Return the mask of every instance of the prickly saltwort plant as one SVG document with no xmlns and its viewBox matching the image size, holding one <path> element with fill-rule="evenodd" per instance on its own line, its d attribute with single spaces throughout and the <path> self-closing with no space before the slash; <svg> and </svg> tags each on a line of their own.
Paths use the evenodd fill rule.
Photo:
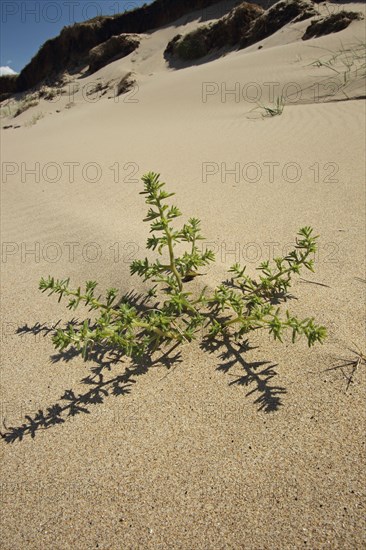
<svg viewBox="0 0 366 550">
<path fill-rule="evenodd" d="M 221 284 L 211 292 L 206 286 L 194 297 L 186 285 L 199 274 L 197 270 L 215 260 L 211 250 L 201 252 L 196 243 L 203 238 L 200 232 L 200 220 L 192 217 L 178 230 L 172 222 L 182 214 L 176 206 L 167 204 L 167 200 L 175 194 L 167 192 L 159 174 L 151 172 L 143 177 L 145 201 L 150 206 L 145 221 L 150 222 L 150 236 L 147 240 L 147 248 L 157 252 L 158 257 L 153 263 L 146 259 L 133 261 L 130 270 L 152 284 L 146 295 L 149 304 L 155 303 L 141 311 L 125 297 L 117 300 L 118 290 L 114 288 L 107 290 L 104 300 L 95 295 L 97 281 L 87 281 L 83 290 L 79 287 L 73 290 L 69 286 L 69 279 L 57 280 L 51 277 L 41 279 L 39 289 L 59 296 L 59 301 L 64 297 L 68 298 L 68 309 L 75 310 L 81 303 L 98 313 L 94 322 L 87 320 L 77 328 L 70 323 L 66 329 L 58 329 L 53 338 L 54 347 L 63 350 L 71 345 L 81 350 L 85 359 L 88 351 L 96 345 L 111 346 L 121 349 L 127 356 L 141 356 L 158 350 L 166 344 L 187 342 L 196 337 L 200 330 L 205 329 L 207 338 L 229 337 L 239 342 L 248 332 L 263 328 L 281 342 L 285 331 L 290 330 L 293 342 L 302 335 L 306 338 L 309 346 L 323 341 L 326 336 L 326 329 L 316 324 L 313 318 L 299 319 L 288 312 L 281 314 L 281 308 L 275 304 L 286 298 L 293 277 L 303 268 L 313 271 L 313 261 L 310 257 L 317 249 L 317 238 L 310 227 L 303 227 L 298 233 L 294 250 L 285 257 L 275 259 L 272 266 L 267 260 L 258 267 L 259 276 L 257 280 L 245 274 L 246 268 L 236 264 L 230 268 L 231 279 Z M 174 255 L 177 243 L 186 243 L 187 250 L 180 256 Z"/>
</svg>

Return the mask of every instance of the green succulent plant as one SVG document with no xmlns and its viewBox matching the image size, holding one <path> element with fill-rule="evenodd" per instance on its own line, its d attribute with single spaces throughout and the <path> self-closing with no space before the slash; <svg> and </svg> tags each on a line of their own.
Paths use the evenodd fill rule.
<svg viewBox="0 0 366 550">
<path fill-rule="evenodd" d="M 86 320 L 79 328 L 71 324 L 64 329 L 58 329 L 52 338 L 55 348 L 62 350 L 72 345 L 81 350 L 85 359 L 89 350 L 98 345 L 118 347 L 128 356 L 141 356 L 155 351 L 170 343 L 188 342 L 204 332 L 204 338 L 230 337 L 238 341 L 251 331 L 264 329 L 281 341 L 286 331 L 290 331 L 293 343 L 299 336 L 304 336 L 310 346 L 323 341 L 326 336 L 326 327 L 317 325 L 313 318 L 299 319 L 288 312 L 281 313 L 281 299 L 285 299 L 292 282 L 292 277 L 299 274 L 302 269 L 314 270 L 312 256 L 317 250 L 317 238 L 309 226 L 299 230 L 293 251 L 284 257 L 274 259 L 273 264 L 266 260 L 258 267 L 259 277 L 255 279 L 246 274 L 246 268 L 236 264 L 229 269 L 231 278 L 210 291 L 206 286 L 195 295 L 189 289 L 189 282 L 200 274 L 199 269 L 214 261 L 214 253 L 209 250 L 202 252 L 197 245 L 202 238 L 199 219 L 191 218 L 178 229 L 175 225 L 175 220 L 182 215 L 179 208 L 166 202 L 175 194 L 167 192 L 159 174 L 151 172 L 143 176 L 145 202 L 149 207 L 145 221 L 150 222 L 150 235 L 147 240 L 147 249 L 157 252 L 158 258 L 152 262 L 147 259 L 134 260 L 130 267 L 131 275 L 136 274 L 152 284 L 146 291 L 147 306 L 141 310 L 126 297 L 118 298 L 118 289 L 110 288 L 103 299 L 96 295 L 97 281 L 87 281 L 84 288 L 70 289 L 69 279 L 56 280 L 52 277 L 42 278 L 39 284 L 40 291 L 58 295 L 59 301 L 64 297 L 68 299 L 68 308 L 74 310 L 82 304 L 97 312 L 95 321 Z M 176 245 L 181 243 L 186 244 L 186 250 L 179 256 L 175 255 Z"/>
</svg>

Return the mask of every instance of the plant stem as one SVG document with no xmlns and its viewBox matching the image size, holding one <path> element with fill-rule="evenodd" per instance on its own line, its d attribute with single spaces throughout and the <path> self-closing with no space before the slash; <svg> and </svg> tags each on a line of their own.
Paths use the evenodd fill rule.
<svg viewBox="0 0 366 550">
<path fill-rule="evenodd" d="M 178 271 L 176 268 L 174 254 L 173 249 L 172 238 L 170 232 L 168 228 L 166 228 L 165 231 L 167 236 L 168 242 L 168 247 L 170 259 L 170 267 L 173 273 L 176 278 L 178 285 L 179 291 L 181 291 L 183 287 L 182 281 Z"/>
<path fill-rule="evenodd" d="M 167 239 L 167 243 L 169 252 L 170 263 L 169 267 L 172 272 L 176 278 L 179 290 L 180 291 L 182 290 L 183 286 L 181 278 L 175 264 L 175 260 L 173 248 L 173 241 L 171 233 L 168 226 L 168 222 L 165 217 L 163 209 L 160 202 L 160 200 L 157 196 L 156 203 L 159 210 L 161 221 L 164 227 L 164 231 L 166 235 Z"/>
</svg>

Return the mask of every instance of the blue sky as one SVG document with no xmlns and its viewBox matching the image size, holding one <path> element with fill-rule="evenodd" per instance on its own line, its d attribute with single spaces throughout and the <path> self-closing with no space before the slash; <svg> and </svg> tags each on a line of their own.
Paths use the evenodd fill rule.
<svg viewBox="0 0 366 550">
<path fill-rule="evenodd" d="M 16 72 L 20 72 L 22 68 L 26 65 L 37 52 L 41 45 L 50 38 L 57 36 L 64 26 L 89 19 L 99 15 L 112 15 L 141 6 L 145 3 L 149 4 L 153 0 L 12 0 L 2 0 L 0 4 L 1 15 L 0 28 L 0 67 L 8 67 Z"/>
</svg>

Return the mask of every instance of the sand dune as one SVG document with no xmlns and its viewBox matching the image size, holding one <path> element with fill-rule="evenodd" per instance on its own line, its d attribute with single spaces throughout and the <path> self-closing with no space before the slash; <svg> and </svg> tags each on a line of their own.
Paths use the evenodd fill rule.
<svg viewBox="0 0 366 550">
<path fill-rule="evenodd" d="M 0 445 L 3 465 L 1 529 L 4 548 L 226 548 L 265 549 L 319 548 L 360 549 L 364 546 L 364 489 L 365 367 L 359 367 L 348 389 L 349 368 L 325 371 L 351 356 L 354 344 L 365 350 L 364 316 L 365 282 L 365 103 L 363 62 L 355 58 L 345 78 L 344 50 L 362 51 L 365 21 L 356 21 L 342 32 L 307 41 L 300 40 L 308 22 L 292 23 L 255 46 L 178 70 L 169 69 L 163 55 L 167 42 L 177 33 L 186 32 L 204 23 L 193 17 L 144 35 L 138 50 L 90 75 L 74 75 L 56 101 L 43 100 L 14 119 L 2 119 L 2 125 L 21 125 L 2 131 L 2 371 L 2 423 L 19 427 L 27 416 L 58 403 L 67 389 L 81 394 L 91 389 L 82 381 L 101 365 L 107 393 L 100 404 L 86 406 L 89 411 L 13 443 Z M 183 346 L 180 360 L 169 369 L 160 364 L 128 375 L 125 395 L 114 396 L 107 381 L 124 372 L 128 364 L 102 356 L 85 363 L 79 355 L 70 354 L 66 360 L 55 353 L 47 327 L 74 317 L 64 306 L 36 291 L 41 276 L 70 277 L 75 287 L 90 278 L 98 280 L 102 290 L 113 285 L 125 292 L 143 291 L 143 283 L 128 273 L 132 258 L 143 257 L 148 228 L 142 221 L 146 208 L 141 195 L 141 176 L 149 170 L 160 171 L 185 215 L 200 217 L 204 234 L 218 257 L 204 279 L 191 284 L 215 287 L 235 260 L 247 265 L 252 274 L 258 262 L 283 251 L 302 225 L 312 225 L 321 237 L 314 273 L 296 282 L 289 308 L 303 317 L 312 315 L 329 329 L 327 343 L 309 350 L 304 343 L 280 345 L 259 333 L 250 338 L 251 347 L 227 374 L 220 367 L 226 362 L 219 352 L 205 353 L 197 343 Z M 282 116 L 263 117 L 265 107 L 286 93 Z M 129 72 L 135 82 L 128 93 L 115 97 L 114 85 Z M 336 54 L 335 70 L 312 64 Z M 106 93 L 85 94 L 100 82 L 110 86 Z M 363 4 L 347 4 L 338 8 L 363 10 Z"/>
</svg>

